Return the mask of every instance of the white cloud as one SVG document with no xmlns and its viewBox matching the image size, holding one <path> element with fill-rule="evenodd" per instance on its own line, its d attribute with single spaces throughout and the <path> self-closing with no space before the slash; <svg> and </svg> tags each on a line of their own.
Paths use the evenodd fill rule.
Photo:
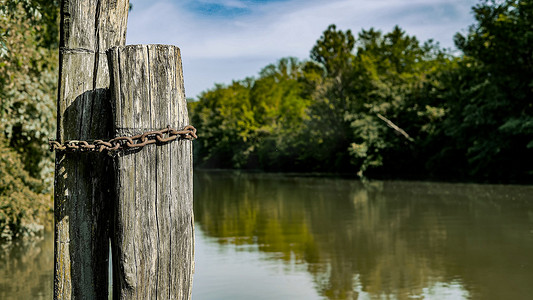
<svg viewBox="0 0 533 300">
<path fill-rule="evenodd" d="M 473 22 L 469 8 L 478 1 L 471 0 L 295 0 L 264 2 L 260 3 L 242 0 L 201 0 L 201 5 L 215 5 L 219 8 L 236 9 L 239 13 L 224 15 L 224 11 L 218 12 L 209 11 L 204 14 L 200 11 L 191 7 L 199 4 L 190 1 L 146 0 L 132 0 L 134 8 L 130 14 L 128 26 L 128 43 L 158 43 L 178 45 L 182 51 L 186 89 L 189 96 L 195 96 L 200 92 L 213 86 L 215 82 L 230 83 L 232 79 L 242 79 L 246 76 L 254 76 L 263 66 L 285 56 L 295 56 L 303 59 L 307 58 L 311 48 L 329 24 L 336 24 L 338 28 L 345 30 L 350 29 L 356 35 L 361 29 L 373 27 L 388 32 L 397 24 L 409 34 L 416 36 L 422 41 L 432 38 L 440 42 L 443 47 L 453 47 L 453 35 Z"/>
</svg>

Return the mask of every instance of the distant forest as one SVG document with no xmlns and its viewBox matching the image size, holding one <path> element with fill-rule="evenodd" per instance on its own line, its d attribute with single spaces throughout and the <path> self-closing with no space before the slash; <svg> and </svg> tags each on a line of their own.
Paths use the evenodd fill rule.
<svg viewBox="0 0 533 300">
<path fill-rule="evenodd" d="M 370 28 L 355 35 L 349 30 L 343 31 L 330 24 L 311 50 L 309 59 L 302 62 L 289 56 L 263 68 L 257 77 L 235 81 L 230 85 L 218 85 L 200 95 L 198 101 L 189 103 L 189 113 L 200 137 L 194 144 L 195 166 L 202 168 L 228 168 L 283 172 L 326 172 L 358 175 L 366 178 L 389 179 L 408 179 L 520 183 L 533 180 L 533 52 L 533 0 L 510 0 L 504 1 L 486 0 L 473 7 L 475 22 L 464 35 L 457 33 L 454 38 L 458 52 L 452 53 L 430 40 L 423 43 L 397 26 L 387 33 Z"/>
</svg>

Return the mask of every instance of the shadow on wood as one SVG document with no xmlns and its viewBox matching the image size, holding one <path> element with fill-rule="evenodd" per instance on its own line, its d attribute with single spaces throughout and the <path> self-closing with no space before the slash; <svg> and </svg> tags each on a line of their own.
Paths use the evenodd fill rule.
<svg viewBox="0 0 533 300">
<path fill-rule="evenodd" d="M 55 219 L 54 284 L 54 299 L 106 299 L 108 292 L 107 268 L 109 244 L 108 238 L 110 206 L 113 189 L 109 187 L 112 166 L 110 160 L 103 156 L 56 153 L 56 160 L 54 194 Z M 108 96 L 109 77 L 105 49 L 125 43 L 126 28 L 129 0 L 102 1 L 98 0 L 61 0 L 61 11 L 57 125 L 57 140 L 61 142 L 68 140 L 80 140 L 104 138 L 109 135 L 111 129 Z"/>
</svg>

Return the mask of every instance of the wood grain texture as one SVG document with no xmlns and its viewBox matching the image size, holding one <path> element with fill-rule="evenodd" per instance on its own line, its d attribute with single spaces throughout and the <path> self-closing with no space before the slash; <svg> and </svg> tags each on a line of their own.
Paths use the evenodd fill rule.
<svg viewBox="0 0 533 300">
<path fill-rule="evenodd" d="M 194 249 L 192 187 L 192 143 L 188 140 L 177 140 L 163 145 L 149 145 L 141 149 L 122 153 L 115 158 L 115 183 L 116 195 L 113 261 L 116 274 L 114 280 L 114 299 L 190 299 L 191 295 Z M 139 134 L 146 131 L 158 130 L 169 126 L 180 129 L 189 123 L 183 84 L 180 51 L 177 47 L 164 45 L 134 45 L 114 48 L 107 51 L 111 77 L 112 106 L 115 136 Z"/>
<path fill-rule="evenodd" d="M 54 299 L 107 299 L 108 287 L 109 226 L 112 207 L 113 188 L 112 184 L 112 160 L 104 155 L 84 154 L 56 154 L 56 161 L 54 196 L 55 230 Z M 127 16 L 129 4 L 129 0 L 63 0 L 61 6 L 60 69 L 58 86 L 57 137 L 58 141 L 106 138 L 112 135 L 111 111 L 108 94 L 109 76 L 105 50 L 113 46 L 124 45 L 125 41 Z"/>
</svg>

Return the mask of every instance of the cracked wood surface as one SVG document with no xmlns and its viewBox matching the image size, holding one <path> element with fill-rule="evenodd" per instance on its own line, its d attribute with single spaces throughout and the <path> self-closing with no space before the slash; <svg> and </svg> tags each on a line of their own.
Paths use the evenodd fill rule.
<svg viewBox="0 0 533 300">
<path fill-rule="evenodd" d="M 108 281 L 109 227 L 112 195 L 111 160 L 103 155 L 81 154 L 56 154 L 54 197 L 55 230 L 54 287 L 54 299 L 107 299 Z M 109 75 L 105 50 L 113 46 L 124 45 L 125 41 L 129 0 L 63 0 L 61 4 L 61 34 L 60 39 L 57 126 L 57 141 L 105 138 L 110 137 L 112 129 L 111 112 L 108 96 Z"/>
<path fill-rule="evenodd" d="M 114 282 L 113 286 L 114 299 L 191 299 L 194 241 L 192 189 L 192 141 L 179 139 L 162 145 L 151 145 L 119 154 L 115 159 L 115 180 L 116 198 L 113 254 Z M 108 51 L 111 80 L 111 93 L 115 136 L 139 134 L 147 130 L 159 130 L 169 125 L 174 128 L 181 128 L 188 124 L 188 116 L 183 84 L 180 50 L 176 46 L 156 45 L 133 45 L 113 48 Z"/>
</svg>

